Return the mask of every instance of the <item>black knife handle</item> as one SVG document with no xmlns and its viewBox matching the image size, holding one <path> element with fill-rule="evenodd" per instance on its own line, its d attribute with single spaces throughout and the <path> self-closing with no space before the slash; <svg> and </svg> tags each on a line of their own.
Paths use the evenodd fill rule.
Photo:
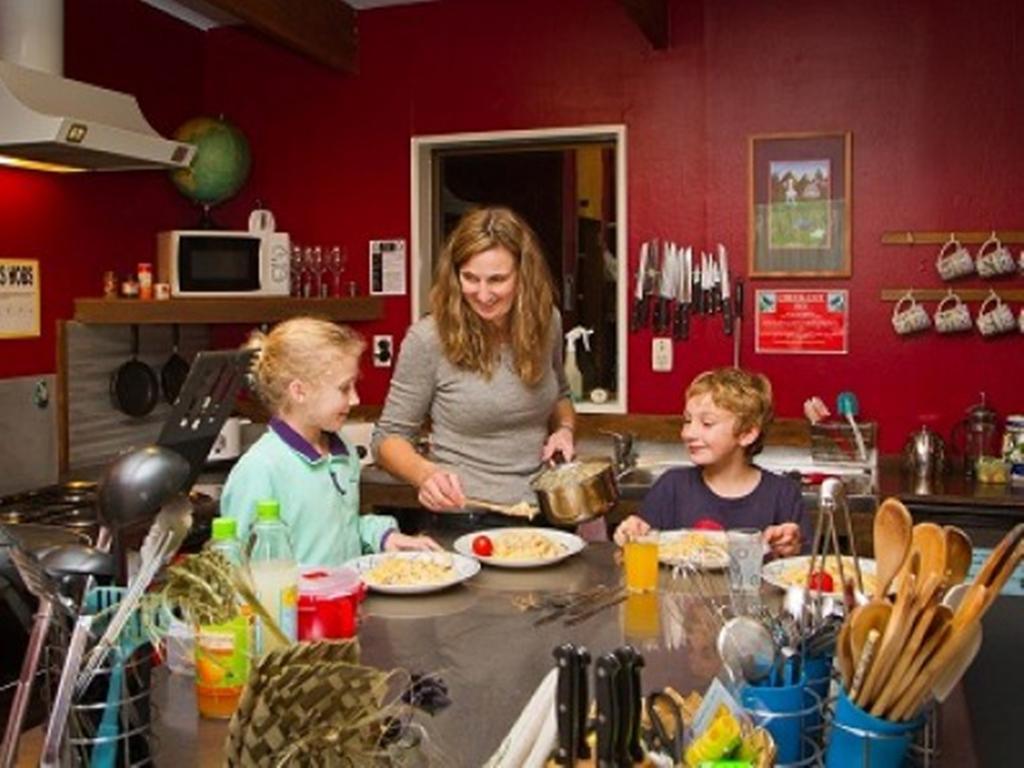
<svg viewBox="0 0 1024 768">
<path fill-rule="evenodd" d="M 744 314 L 744 281 L 740 279 L 735 280 L 734 293 L 734 308 L 735 316 L 739 322 L 741 321 Z"/>
<path fill-rule="evenodd" d="M 666 299 L 659 297 L 654 300 L 652 327 L 655 334 L 660 334 L 664 328 L 664 315 L 666 304 Z"/>
<path fill-rule="evenodd" d="M 699 279 L 694 283 L 695 287 L 693 294 L 693 311 L 698 314 L 704 314 L 704 291 Z"/>
<path fill-rule="evenodd" d="M 574 766 L 577 758 L 576 751 L 577 740 L 574 732 L 577 697 L 577 689 L 578 669 L 575 646 L 569 642 L 557 647 L 554 651 L 558 672 L 556 699 L 556 718 L 558 729 L 558 739 L 554 759 L 557 765 Z"/>
<path fill-rule="evenodd" d="M 577 696 L 574 727 L 577 739 L 575 751 L 577 759 L 586 760 L 590 758 L 591 752 L 587 739 L 586 721 L 588 716 L 590 699 L 589 694 L 589 669 L 591 662 L 591 655 L 584 646 L 578 646 L 575 652 L 576 670 L 578 674 L 576 694 Z"/>
<path fill-rule="evenodd" d="M 617 703 L 617 680 L 620 669 L 620 663 L 614 654 L 610 652 L 598 658 L 595 663 L 595 693 L 597 717 L 596 727 L 597 735 L 597 768 L 620 768 L 617 760 L 618 730 L 620 715 Z"/>
<path fill-rule="evenodd" d="M 689 304 L 680 303 L 676 306 L 673 327 L 673 337 L 676 341 L 688 339 L 689 331 Z"/>
<path fill-rule="evenodd" d="M 633 313 L 631 318 L 630 327 L 631 332 L 636 332 L 648 325 L 648 297 L 645 296 L 639 299 L 634 299 Z"/>
<path fill-rule="evenodd" d="M 731 299 L 722 299 L 722 311 L 725 336 L 731 336 L 733 332 L 733 308 Z"/>
<path fill-rule="evenodd" d="M 626 766 L 644 760 L 644 751 L 640 743 L 640 728 L 642 712 L 642 690 L 640 669 L 644 666 L 644 657 L 629 645 L 616 649 L 615 654 L 621 665 L 619 689 L 622 714 L 619 720 L 623 731 L 619 736 L 619 756 Z"/>
</svg>

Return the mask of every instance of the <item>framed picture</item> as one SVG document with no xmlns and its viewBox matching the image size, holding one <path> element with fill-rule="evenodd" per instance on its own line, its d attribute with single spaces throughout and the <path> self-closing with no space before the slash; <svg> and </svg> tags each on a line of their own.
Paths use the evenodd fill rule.
<svg viewBox="0 0 1024 768">
<path fill-rule="evenodd" d="M 750 191 L 749 229 L 750 241 L 749 276 L 754 277 L 849 277 L 851 273 L 850 241 L 851 173 L 851 133 L 765 134 L 750 137 L 749 187 Z"/>
</svg>

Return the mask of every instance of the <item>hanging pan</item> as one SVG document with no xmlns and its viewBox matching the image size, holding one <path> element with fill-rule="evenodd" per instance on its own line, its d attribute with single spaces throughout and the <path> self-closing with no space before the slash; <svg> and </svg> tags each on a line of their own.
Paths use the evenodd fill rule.
<svg viewBox="0 0 1024 768">
<path fill-rule="evenodd" d="M 159 388 L 156 374 L 150 366 L 138 359 L 139 333 L 137 325 L 132 325 L 132 357 L 118 368 L 111 377 L 110 390 L 114 406 L 129 416 L 142 417 L 150 413 L 157 403 Z"/>
<path fill-rule="evenodd" d="M 189 364 L 179 353 L 180 334 L 178 324 L 173 324 L 172 329 L 172 353 L 161 369 L 160 379 L 164 398 L 168 404 L 172 404 L 176 401 L 189 372 Z"/>
</svg>

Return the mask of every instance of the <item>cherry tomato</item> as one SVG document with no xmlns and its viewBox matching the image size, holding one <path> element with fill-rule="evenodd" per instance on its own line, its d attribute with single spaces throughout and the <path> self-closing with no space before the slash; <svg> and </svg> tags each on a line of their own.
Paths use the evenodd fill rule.
<svg viewBox="0 0 1024 768">
<path fill-rule="evenodd" d="M 475 554 L 482 557 L 489 557 L 493 552 L 493 544 L 490 538 L 485 535 L 479 535 L 472 540 L 472 549 Z"/>
<path fill-rule="evenodd" d="M 808 578 L 808 588 L 814 590 L 819 590 L 823 592 L 832 592 L 834 589 L 834 582 L 832 576 L 826 571 L 814 571 Z"/>
</svg>

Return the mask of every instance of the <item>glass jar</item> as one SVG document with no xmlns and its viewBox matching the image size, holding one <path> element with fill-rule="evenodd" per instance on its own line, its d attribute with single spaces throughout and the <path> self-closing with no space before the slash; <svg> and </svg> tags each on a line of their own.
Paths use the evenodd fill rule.
<svg viewBox="0 0 1024 768">
<path fill-rule="evenodd" d="M 1024 485 L 1024 415 L 1019 414 L 1007 416 L 1003 440 L 1003 460 L 1010 465 L 1010 482 L 1016 485 Z"/>
</svg>

